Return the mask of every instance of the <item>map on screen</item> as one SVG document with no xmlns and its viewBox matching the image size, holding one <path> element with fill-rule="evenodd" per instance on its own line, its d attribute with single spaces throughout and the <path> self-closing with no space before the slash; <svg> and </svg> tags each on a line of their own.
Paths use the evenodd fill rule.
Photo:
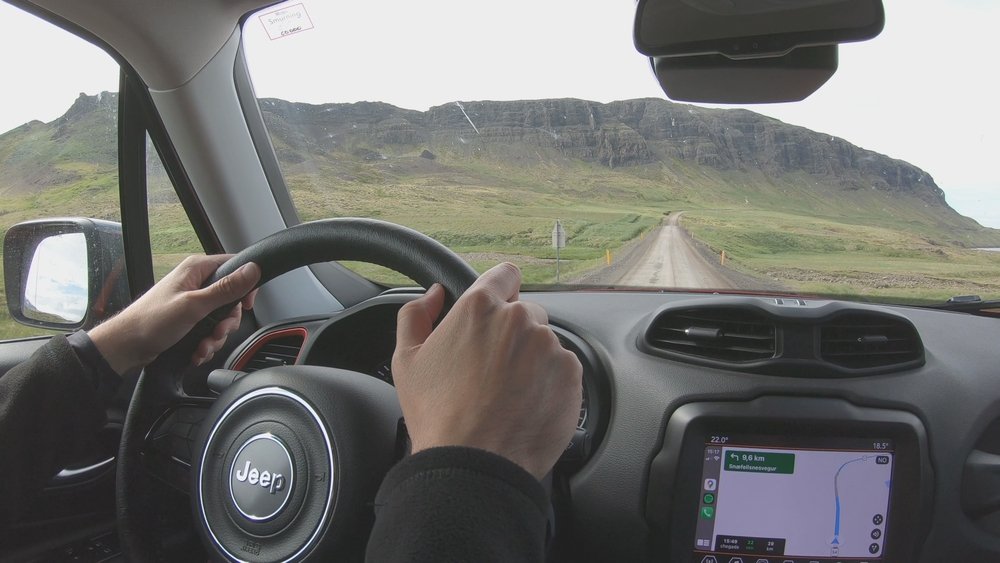
<svg viewBox="0 0 1000 563">
<path fill-rule="evenodd" d="M 853 445 L 867 447 L 855 449 L 758 446 L 750 443 L 707 444 L 698 519 L 696 549 L 702 552 L 773 556 L 882 559 L 892 479 L 893 457 L 889 441 L 865 440 Z"/>
</svg>

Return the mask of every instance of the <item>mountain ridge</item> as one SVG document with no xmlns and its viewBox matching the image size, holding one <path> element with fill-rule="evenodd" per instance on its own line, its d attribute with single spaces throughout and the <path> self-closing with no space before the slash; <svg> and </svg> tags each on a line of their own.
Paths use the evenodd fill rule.
<svg viewBox="0 0 1000 563">
<path fill-rule="evenodd" d="M 728 207 L 744 204 L 767 208 L 791 206 L 802 213 L 845 216 L 862 224 L 885 216 L 937 232 L 932 238 L 962 246 L 1000 245 L 1000 230 L 988 229 L 952 209 L 930 174 L 915 165 L 860 147 L 836 136 L 816 132 L 747 110 L 705 108 L 649 97 L 604 103 L 572 98 L 534 100 L 449 102 L 420 111 L 377 102 L 311 104 L 264 97 L 258 102 L 289 185 L 320 183 L 333 189 L 341 182 L 423 183 L 446 168 L 498 187 L 514 182 L 520 190 L 565 189 L 568 197 L 634 198 L 667 206 Z M 117 94 L 104 92 L 93 96 L 81 94 L 63 115 L 47 124 L 34 120 L 0 135 L 0 194 L 29 195 L 62 186 L 89 193 L 111 188 L 116 167 Z M 579 165 L 605 171 L 586 188 L 574 171 Z M 302 180 L 321 167 L 328 177 Z M 495 168 L 488 179 L 481 176 L 485 161 Z"/>
<path fill-rule="evenodd" d="M 536 100 L 454 102 L 431 107 L 426 112 L 405 109 L 380 102 L 359 102 L 351 104 L 309 104 L 266 98 L 259 101 L 273 133 L 283 130 L 280 121 L 295 125 L 297 131 L 313 131 L 313 142 L 329 151 L 335 144 L 322 142 L 320 132 L 330 139 L 345 134 L 337 129 L 351 119 L 355 135 L 366 136 L 374 146 L 428 143 L 454 148 L 456 138 L 462 145 L 475 138 L 487 143 L 521 143 L 560 150 L 563 155 L 614 167 L 649 164 L 667 157 L 723 171 L 760 171 L 772 176 L 801 170 L 813 175 L 837 177 L 837 184 L 847 189 L 908 190 L 929 202 L 945 204 L 943 191 L 934 182 L 930 174 L 909 163 L 854 145 L 844 139 L 790 124 L 748 110 L 704 108 L 653 98 L 646 98 L 603 103 L 571 98 Z"/>
</svg>

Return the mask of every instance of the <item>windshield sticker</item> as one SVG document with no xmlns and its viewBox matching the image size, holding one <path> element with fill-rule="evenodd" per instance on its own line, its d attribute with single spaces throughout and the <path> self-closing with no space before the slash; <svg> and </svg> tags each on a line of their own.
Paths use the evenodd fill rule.
<svg viewBox="0 0 1000 563">
<path fill-rule="evenodd" d="M 277 9 L 258 16 L 270 39 L 275 40 L 307 30 L 313 29 L 314 25 L 309 17 L 303 4 L 299 3 Z"/>
</svg>

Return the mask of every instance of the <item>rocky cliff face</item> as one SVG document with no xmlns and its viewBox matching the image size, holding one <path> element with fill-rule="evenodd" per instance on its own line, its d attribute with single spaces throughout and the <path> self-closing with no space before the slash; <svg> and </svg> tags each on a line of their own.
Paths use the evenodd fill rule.
<svg viewBox="0 0 1000 563">
<path fill-rule="evenodd" d="M 260 105 L 280 159 L 287 163 L 300 163 L 318 156 L 334 157 L 343 154 L 364 160 L 378 160 L 385 154 L 427 150 L 432 154 L 468 155 L 485 150 L 497 156 L 552 155 L 592 162 L 612 168 L 684 163 L 713 170 L 762 173 L 774 177 L 797 173 L 811 174 L 824 189 L 865 190 L 907 194 L 931 205 L 945 205 L 943 193 L 928 174 L 914 166 L 855 146 L 844 140 L 794 126 L 745 110 L 708 109 L 656 99 L 635 99 L 604 104 L 577 99 L 453 102 L 420 112 L 377 102 L 312 105 L 265 98 Z M 81 95 L 63 116 L 48 124 L 33 121 L 0 136 L 0 161 L 6 179 L 0 177 L 0 190 L 15 186 L 19 190 L 71 180 L 59 163 L 71 160 L 105 163 L 112 167 L 115 161 L 117 94 L 107 92 L 94 96 Z"/>
<path fill-rule="evenodd" d="M 800 171 L 814 175 L 835 178 L 842 188 L 852 189 L 902 190 L 917 194 L 929 201 L 944 202 L 943 194 L 927 173 L 908 163 L 857 147 L 842 139 L 794 126 L 745 110 L 722 110 L 701 108 L 652 99 L 615 102 L 607 106 L 626 125 L 636 130 L 649 142 L 658 142 L 667 156 L 722 170 L 759 170 L 772 175 Z"/>
<path fill-rule="evenodd" d="M 371 103 L 308 105 L 268 99 L 260 104 L 270 128 L 291 150 L 328 151 L 361 143 L 371 148 L 422 145 L 434 152 L 449 148 L 520 146 L 551 149 L 566 157 L 596 162 L 611 168 L 677 160 L 720 170 L 759 171 L 772 176 L 805 171 L 845 190 L 869 189 L 906 192 L 929 203 L 944 204 L 944 195 L 927 173 L 912 165 L 855 146 L 844 140 L 794 126 L 745 110 L 708 109 L 656 99 L 635 99 L 604 104 L 576 99 L 557 99 L 501 102 L 487 101 L 444 104 L 422 112 L 402 109 L 383 103 Z"/>
</svg>

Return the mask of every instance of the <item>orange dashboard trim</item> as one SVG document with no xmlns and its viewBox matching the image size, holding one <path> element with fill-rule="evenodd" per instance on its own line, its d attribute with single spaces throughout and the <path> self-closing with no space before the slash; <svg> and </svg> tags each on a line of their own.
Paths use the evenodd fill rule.
<svg viewBox="0 0 1000 563">
<path fill-rule="evenodd" d="M 278 330 L 261 335 L 248 347 L 243 351 L 233 363 L 231 369 L 241 371 L 253 356 L 257 354 L 264 345 L 276 339 L 297 334 L 302 336 L 304 344 L 309 332 L 303 327 L 293 327 Z M 296 357 L 295 362 L 297 363 L 302 353 L 301 349 Z"/>
</svg>

